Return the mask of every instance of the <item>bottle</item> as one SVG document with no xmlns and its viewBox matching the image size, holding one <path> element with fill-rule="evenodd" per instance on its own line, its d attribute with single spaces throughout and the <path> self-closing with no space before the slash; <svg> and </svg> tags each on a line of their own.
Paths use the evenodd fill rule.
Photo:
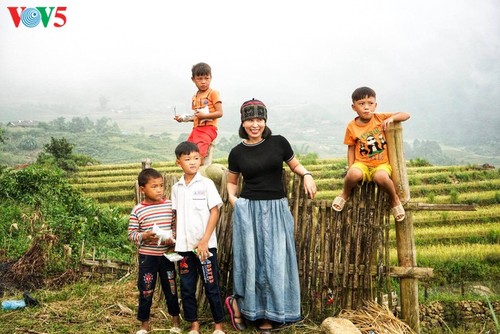
<svg viewBox="0 0 500 334">
<path fill-rule="evenodd" d="M 14 310 L 20 308 L 24 308 L 26 305 L 25 301 L 21 299 L 22 300 L 7 300 L 2 302 L 2 308 L 6 310 Z"/>
<path fill-rule="evenodd" d="M 203 261 L 200 260 L 202 266 L 203 278 L 205 283 L 213 283 L 214 281 L 214 277 L 212 269 L 212 265 L 211 261 L 208 258 Z M 194 248 L 193 253 L 197 255 L 198 255 L 198 250 Z M 214 255 L 210 252 L 208 252 L 209 257 Z"/>
<path fill-rule="evenodd" d="M 214 278 L 213 274 L 211 261 L 207 258 L 205 261 L 201 262 L 202 266 L 203 277 L 206 284 L 207 283 L 212 283 L 214 282 Z"/>
</svg>

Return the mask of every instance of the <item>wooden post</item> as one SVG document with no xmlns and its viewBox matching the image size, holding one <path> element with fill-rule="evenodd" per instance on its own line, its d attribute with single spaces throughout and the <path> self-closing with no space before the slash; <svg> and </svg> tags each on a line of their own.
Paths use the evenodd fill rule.
<svg viewBox="0 0 500 334">
<path fill-rule="evenodd" d="M 401 203 L 407 203 L 410 199 L 410 190 L 406 167 L 406 160 L 404 154 L 404 147 L 403 134 L 401 122 L 395 122 L 385 131 L 389 149 L 388 151 L 390 164 L 393 170 L 392 174 L 392 178 Z"/>
<path fill-rule="evenodd" d="M 392 178 L 401 202 L 406 204 L 410 199 L 410 191 L 406 168 L 406 160 L 404 154 L 403 132 L 402 127 L 400 122 L 396 122 L 385 131 L 389 149 L 389 158 L 392 169 Z M 412 211 L 407 210 L 405 220 L 395 223 L 396 236 L 398 260 L 399 266 L 406 267 L 416 267 L 416 250 L 414 238 Z M 418 279 L 414 278 L 400 278 L 400 285 L 401 305 L 402 319 L 416 332 L 420 334 L 418 293 Z"/>
</svg>

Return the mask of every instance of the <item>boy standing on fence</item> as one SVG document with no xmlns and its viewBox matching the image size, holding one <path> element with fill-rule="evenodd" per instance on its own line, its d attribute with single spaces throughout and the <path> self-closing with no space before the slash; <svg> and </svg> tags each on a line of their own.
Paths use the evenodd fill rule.
<svg viewBox="0 0 500 334">
<path fill-rule="evenodd" d="M 212 180 L 201 175 L 198 171 L 201 163 L 201 158 L 198 147 L 194 143 L 187 141 L 179 144 L 175 149 L 176 161 L 184 173 L 179 181 L 172 187 L 172 206 L 177 218 L 176 227 L 176 242 L 175 251 L 183 257 L 179 265 L 180 275 L 181 295 L 185 320 L 191 322 L 190 334 L 200 334 L 200 324 L 198 320 L 198 308 L 196 296 L 197 283 L 199 274 L 203 282 L 204 290 L 209 303 L 215 325 L 213 334 L 224 334 L 223 328 L 224 312 L 219 286 L 219 273 L 217 255 L 216 225 L 219 218 L 219 210 L 222 205 L 222 200 Z"/>
<path fill-rule="evenodd" d="M 195 114 L 179 115 L 175 115 L 174 119 L 179 122 L 193 122 L 193 128 L 187 140 L 194 143 L 198 146 L 202 162 L 206 165 L 210 163 L 209 161 L 202 161 L 207 157 L 210 146 L 217 136 L 217 119 L 223 116 L 222 103 L 218 91 L 211 88 L 210 85 L 212 77 L 211 68 L 207 63 L 198 63 L 192 67 L 192 79 L 198 90 L 192 98 L 192 109 Z"/>
<path fill-rule="evenodd" d="M 398 197 L 394 184 L 391 179 L 392 169 L 389 163 L 387 142 L 385 138 L 385 131 L 391 123 L 405 121 L 411 117 L 407 112 L 385 113 L 374 113 L 377 106 L 375 90 L 367 87 L 356 88 L 352 95 L 352 109 L 359 115 L 348 124 L 345 135 L 344 144 L 348 145 L 347 155 L 348 165 L 348 171 L 344 179 L 343 192 L 333 200 L 332 208 L 337 211 L 342 211 L 352 189 L 361 181 L 372 181 L 389 194 L 391 203 L 392 212 L 397 222 L 405 219 L 405 211 Z"/>
<path fill-rule="evenodd" d="M 149 321 L 154 292 L 158 275 L 164 294 L 168 312 L 172 317 L 172 325 L 171 332 L 180 333 L 180 310 L 177 292 L 175 264 L 167 259 L 164 255 L 169 248 L 173 248 L 174 243 L 173 224 L 173 214 L 171 200 L 163 200 L 164 183 L 162 175 L 154 169 L 146 168 L 139 173 L 138 180 L 140 190 L 144 195 L 144 201 L 136 205 L 131 211 L 128 229 L 128 239 L 134 242 L 139 248 L 139 267 L 137 284 L 139 291 L 139 300 L 137 318 L 141 323 L 141 327 L 136 334 L 147 334 L 151 329 Z M 172 238 L 165 240 L 159 238 L 153 230 L 158 228 L 162 231 L 171 232 Z"/>
</svg>

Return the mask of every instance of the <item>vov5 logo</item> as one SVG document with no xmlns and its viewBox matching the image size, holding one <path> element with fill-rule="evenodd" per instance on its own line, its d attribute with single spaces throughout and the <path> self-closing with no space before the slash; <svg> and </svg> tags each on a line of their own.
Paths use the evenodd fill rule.
<svg viewBox="0 0 500 334">
<path fill-rule="evenodd" d="M 33 28 L 37 26 L 42 22 L 42 23 L 45 28 L 48 26 L 49 22 L 53 22 L 53 26 L 57 28 L 63 27 L 66 23 L 67 19 L 65 13 L 67 7 L 37 7 L 33 8 L 19 7 L 7 7 L 11 15 L 14 24 L 17 29 L 21 22 L 25 26 L 29 28 Z"/>
</svg>

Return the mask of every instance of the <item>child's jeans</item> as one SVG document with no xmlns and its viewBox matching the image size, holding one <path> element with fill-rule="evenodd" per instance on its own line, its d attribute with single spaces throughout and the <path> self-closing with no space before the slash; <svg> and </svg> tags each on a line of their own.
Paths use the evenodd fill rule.
<svg viewBox="0 0 500 334">
<path fill-rule="evenodd" d="M 175 264 L 167 259 L 165 256 L 154 256 L 139 254 L 139 271 L 137 284 L 139 292 L 139 303 L 137 317 L 138 321 L 147 321 L 150 317 L 150 311 L 157 279 L 159 275 L 161 286 L 165 296 L 168 313 L 173 316 L 179 315 L 180 311 L 177 292 Z"/>
<path fill-rule="evenodd" d="M 217 260 L 217 248 L 210 248 L 209 250 L 213 255 L 208 258 L 210 263 L 202 265 L 197 255 L 192 252 L 179 252 L 184 258 L 179 263 L 181 294 L 184 312 L 184 317 L 186 321 L 191 322 L 198 320 L 198 307 L 196 297 L 196 291 L 198 276 L 203 280 L 204 291 L 210 306 L 214 322 L 219 323 L 224 320 L 223 302 L 220 294 L 219 283 L 219 270 Z"/>
</svg>

